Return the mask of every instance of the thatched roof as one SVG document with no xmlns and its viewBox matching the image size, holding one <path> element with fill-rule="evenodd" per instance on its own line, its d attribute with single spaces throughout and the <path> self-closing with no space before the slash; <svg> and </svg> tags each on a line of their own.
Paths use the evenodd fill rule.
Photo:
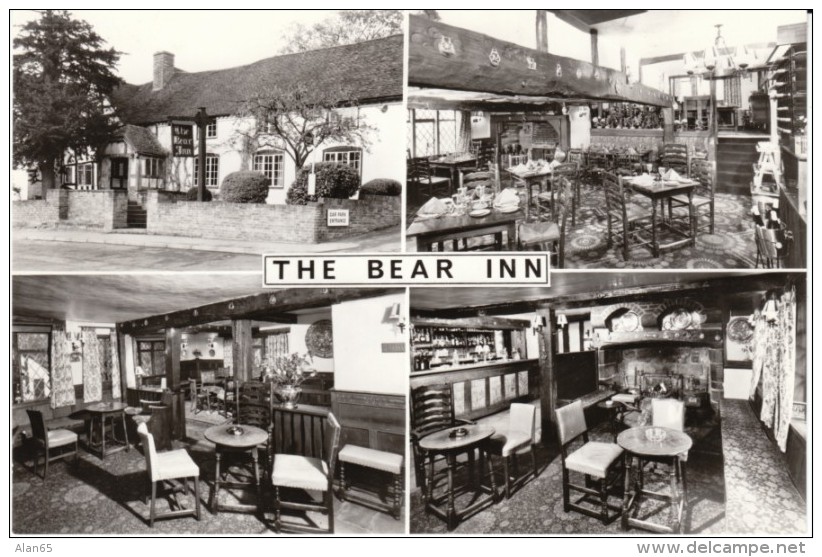
<svg viewBox="0 0 822 557">
<path fill-rule="evenodd" d="M 160 91 L 153 91 L 152 82 L 141 85 L 124 84 L 115 93 L 112 100 L 125 122 L 141 125 L 166 121 L 175 117 L 193 117 L 199 107 L 204 107 L 211 116 L 220 116 L 234 114 L 245 99 L 243 94 L 266 82 L 276 83 L 280 87 L 299 83 L 317 89 L 344 90 L 360 104 L 377 103 L 401 99 L 403 90 L 403 36 L 397 35 L 355 44 L 272 57 L 247 65 L 221 70 L 192 73 L 177 69 L 168 84 Z M 340 102 L 353 99 L 339 99 Z"/>
<path fill-rule="evenodd" d="M 120 135 L 133 150 L 140 155 L 155 156 L 166 156 L 168 153 L 149 129 L 131 124 L 126 124 L 120 131 Z"/>
</svg>

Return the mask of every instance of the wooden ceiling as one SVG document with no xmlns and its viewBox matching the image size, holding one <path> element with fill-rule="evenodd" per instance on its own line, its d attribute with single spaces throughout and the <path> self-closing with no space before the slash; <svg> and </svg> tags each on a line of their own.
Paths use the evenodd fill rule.
<svg viewBox="0 0 822 557">
<path fill-rule="evenodd" d="M 551 287 L 469 288 L 412 288 L 410 298 L 411 309 L 429 311 L 454 309 L 467 310 L 473 308 L 479 309 L 524 302 L 516 307 L 517 311 L 541 301 L 547 302 L 573 299 L 594 301 L 604 296 L 617 296 L 621 293 L 644 288 L 651 289 L 678 288 L 685 284 L 692 284 L 698 287 L 712 280 L 733 280 L 737 278 L 763 276 L 763 282 L 769 282 L 767 273 L 750 271 L 736 272 L 646 272 L 625 273 L 603 272 L 573 272 L 553 273 L 551 277 Z M 772 274 L 773 283 L 784 283 L 784 273 Z"/>
<path fill-rule="evenodd" d="M 559 9 L 557 10 L 547 10 L 554 14 L 560 19 L 583 31 L 589 31 L 591 28 L 603 23 L 644 13 L 648 10 L 569 10 Z"/>
<path fill-rule="evenodd" d="M 177 274 L 171 275 L 15 275 L 12 282 L 12 314 L 16 317 L 41 318 L 55 320 L 72 320 L 99 323 L 113 323 L 200 306 L 206 304 L 262 292 L 260 276 L 256 274 L 243 275 L 207 274 Z"/>
</svg>

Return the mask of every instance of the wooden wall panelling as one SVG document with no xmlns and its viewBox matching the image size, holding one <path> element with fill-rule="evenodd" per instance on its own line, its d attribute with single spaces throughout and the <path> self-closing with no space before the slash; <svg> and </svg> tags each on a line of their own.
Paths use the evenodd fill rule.
<svg viewBox="0 0 822 557">
<path fill-rule="evenodd" d="M 331 393 L 332 411 L 342 426 L 341 447 L 347 443 L 403 455 L 405 454 L 406 411 L 406 396 L 356 391 L 344 391 L 333 389 Z"/>
</svg>

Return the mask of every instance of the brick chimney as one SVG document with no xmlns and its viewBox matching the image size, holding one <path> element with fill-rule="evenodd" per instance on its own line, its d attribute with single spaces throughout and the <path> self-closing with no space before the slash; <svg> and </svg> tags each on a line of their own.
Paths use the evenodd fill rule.
<svg viewBox="0 0 822 557">
<path fill-rule="evenodd" d="M 157 91 L 161 90 L 169 83 L 173 76 L 175 71 L 174 64 L 174 54 L 164 51 L 154 53 L 153 68 L 153 91 Z"/>
</svg>

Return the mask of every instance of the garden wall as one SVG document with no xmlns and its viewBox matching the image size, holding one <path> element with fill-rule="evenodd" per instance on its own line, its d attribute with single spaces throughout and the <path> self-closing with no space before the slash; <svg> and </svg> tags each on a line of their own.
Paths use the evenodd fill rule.
<svg viewBox="0 0 822 557">
<path fill-rule="evenodd" d="M 31 227 L 63 225 L 108 230 L 125 227 L 127 215 L 127 193 L 122 190 L 102 190 L 80 191 L 61 189 L 54 189 L 46 192 L 46 199 L 13 201 L 13 226 L 18 227 Z"/>
</svg>

